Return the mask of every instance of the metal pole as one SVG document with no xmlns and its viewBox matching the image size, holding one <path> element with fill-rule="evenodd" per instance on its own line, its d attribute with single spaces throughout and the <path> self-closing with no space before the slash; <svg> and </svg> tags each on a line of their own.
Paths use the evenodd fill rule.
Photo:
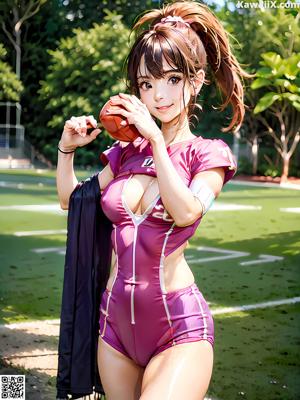
<svg viewBox="0 0 300 400">
<path fill-rule="evenodd" d="M 9 130 L 10 120 L 10 108 L 11 104 L 12 103 L 8 102 L 6 104 L 6 120 L 5 125 L 6 123 L 5 138 L 5 148 L 8 149 L 10 148 L 10 143 L 9 145 L 10 139 L 10 134 Z"/>
</svg>

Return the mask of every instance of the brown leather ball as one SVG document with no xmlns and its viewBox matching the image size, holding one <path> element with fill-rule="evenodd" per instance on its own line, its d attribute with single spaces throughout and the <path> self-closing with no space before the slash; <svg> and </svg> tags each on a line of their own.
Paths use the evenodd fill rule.
<svg viewBox="0 0 300 400">
<path fill-rule="evenodd" d="M 121 105 L 112 105 L 110 100 L 105 103 L 105 104 L 101 110 L 99 115 L 99 119 L 102 125 L 107 131 L 114 139 L 126 142 L 130 142 L 135 140 L 140 134 L 137 128 L 132 124 L 124 126 L 120 125 L 123 120 L 128 121 L 125 117 L 121 115 L 114 115 L 106 114 L 107 109 L 121 108 L 126 109 Z"/>
</svg>

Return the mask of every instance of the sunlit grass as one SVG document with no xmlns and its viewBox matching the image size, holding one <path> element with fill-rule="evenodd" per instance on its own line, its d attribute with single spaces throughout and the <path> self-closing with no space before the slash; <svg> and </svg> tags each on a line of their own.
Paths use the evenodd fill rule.
<svg viewBox="0 0 300 400">
<path fill-rule="evenodd" d="M 185 252 L 187 260 L 197 260 L 189 265 L 194 274 L 196 282 L 212 309 L 250 304 L 299 296 L 300 234 L 300 214 L 280 212 L 281 207 L 300 207 L 299 191 L 276 188 L 260 188 L 227 184 L 216 202 L 261 206 L 262 210 L 248 211 L 210 211 L 204 218 Z M 214 316 L 215 326 L 215 358 L 213 375 L 208 395 L 224 400 L 243 399 L 292 400 L 300 397 L 299 378 L 299 304 L 287 305 Z M 32 250 L 39 248 L 65 248 L 66 235 L 62 234 L 16 237 L 13 232 L 20 231 L 67 229 L 67 212 L 38 212 L 18 210 L 0 209 L 1 230 L 0 275 L 1 286 L 0 291 L 0 323 L 59 318 L 63 283 L 64 257 L 56 252 L 36 253 Z M 40 204 L 58 204 L 55 182 L 55 171 L 38 172 L 33 170 L 25 171 L 10 171 L 0 172 L 0 206 Z M 200 259 L 219 255 L 206 251 L 198 251 L 199 246 L 249 253 L 247 256 L 210 262 Z M 280 261 L 250 265 L 240 265 L 244 261 L 258 260 L 261 254 L 283 257 Z M 75 171 L 79 180 L 92 175 L 92 171 Z"/>
</svg>

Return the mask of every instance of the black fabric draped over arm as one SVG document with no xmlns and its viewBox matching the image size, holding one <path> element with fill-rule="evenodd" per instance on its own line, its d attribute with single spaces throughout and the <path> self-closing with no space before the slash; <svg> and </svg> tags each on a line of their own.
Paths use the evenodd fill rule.
<svg viewBox="0 0 300 400">
<path fill-rule="evenodd" d="M 99 318 L 101 298 L 106 286 L 110 271 L 112 248 L 111 241 L 112 223 L 105 215 L 102 210 L 100 201 L 101 195 L 98 179 L 98 172 L 96 174 L 77 185 L 70 197 L 68 214 L 66 252 L 60 322 L 60 329 L 58 351 L 58 369 L 56 382 L 57 398 L 68 399 L 68 393 L 74 399 L 94 393 L 104 394 L 98 371 L 97 354 L 99 331 Z"/>
</svg>

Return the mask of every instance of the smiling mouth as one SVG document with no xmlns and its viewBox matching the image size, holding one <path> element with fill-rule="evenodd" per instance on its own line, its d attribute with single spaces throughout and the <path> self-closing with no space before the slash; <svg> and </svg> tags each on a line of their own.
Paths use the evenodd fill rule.
<svg viewBox="0 0 300 400">
<path fill-rule="evenodd" d="M 166 110 L 172 106 L 172 104 L 167 106 L 156 107 L 156 108 L 158 111 L 162 111 Z"/>
</svg>

